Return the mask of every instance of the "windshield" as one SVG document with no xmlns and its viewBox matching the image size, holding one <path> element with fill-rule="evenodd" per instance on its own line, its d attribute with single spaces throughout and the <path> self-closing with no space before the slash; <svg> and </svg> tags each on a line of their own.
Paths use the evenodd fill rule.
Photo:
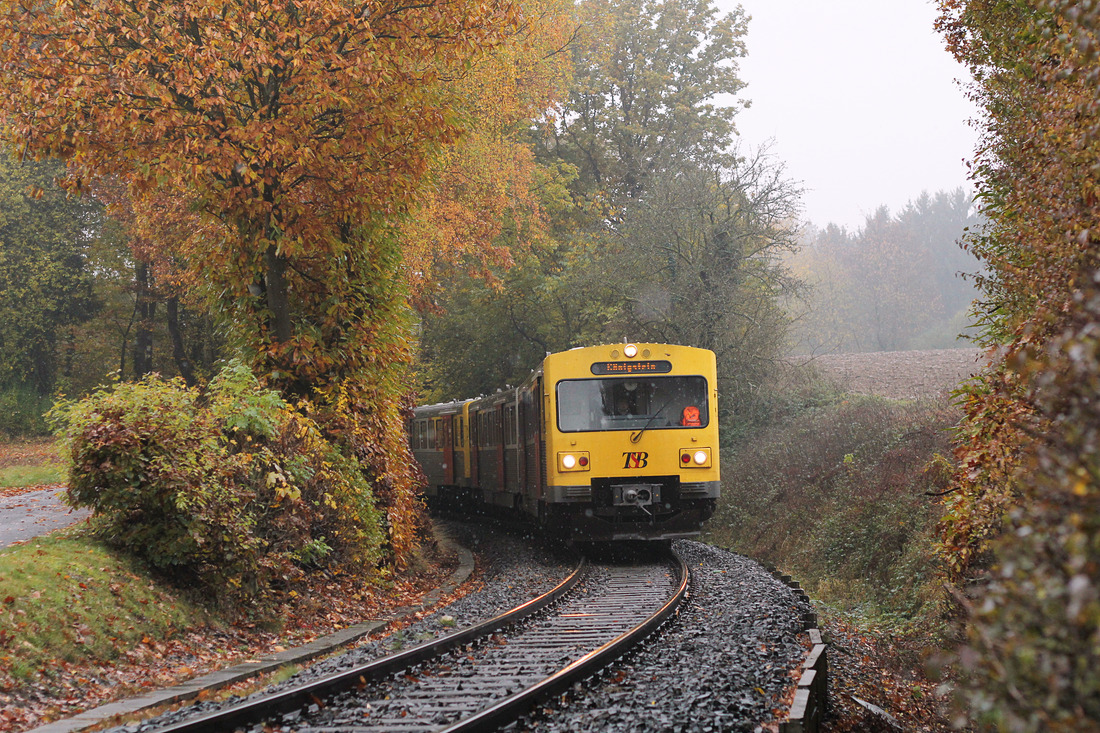
<svg viewBox="0 0 1100 733">
<path fill-rule="evenodd" d="M 557 383 L 557 414 L 559 431 L 568 432 L 617 430 L 663 429 L 687 427 L 704 427 L 708 424 L 707 385 L 705 378 L 697 376 L 644 377 L 566 380 Z"/>
</svg>

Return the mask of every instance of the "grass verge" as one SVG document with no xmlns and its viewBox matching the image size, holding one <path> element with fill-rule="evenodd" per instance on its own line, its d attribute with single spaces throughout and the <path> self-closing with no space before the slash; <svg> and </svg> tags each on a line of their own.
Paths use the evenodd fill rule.
<svg viewBox="0 0 1100 733">
<path fill-rule="evenodd" d="M 58 451 L 56 441 L 52 438 L 39 438 L 5 442 L 0 442 L 0 490 L 64 483 L 67 479 L 66 471 Z"/>
<path fill-rule="evenodd" d="M 419 572 L 382 579 L 372 568 L 358 574 L 315 572 L 304 577 L 274 619 L 217 616 L 217 603 L 195 598 L 160 582 L 139 563 L 130 561 L 87 536 L 84 529 L 69 529 L 0 550 L 0 730 L 23 731 L 118 699 L 169 686 L 248 659 L 255 659 L 314 641 L 318 637 L 362 621 L 386 616 L 393 609 L 414 604 L 423 594 L 443 581 L 454 567 L 454 557 L 428 545 Z M 469 591 L 468 586 L 452 594 L 446 602 Z M 233 687 L 242 690 L 259 683 L 252 681 Z"/>
<path fill-rule="evenodd" d="M 16 466 L 0 469 L 0 488 L 18 488 L 32 486 L 59 484 L 66 480 L 66 471 L 59 465 L 48 465 L 37 466 Z"/>
<path fill-rule="evenodd" d="M 153 638 L 164 639 L 182 630 L 210 621 L 205 612 L 147 579 L 141 570 L 95 541 L 75 532 L 45 536 L 0 550 L 0 679 L 12 683 L 35 679 L 50 680 L 66 664 L 113 660 Z"/>
</svg>

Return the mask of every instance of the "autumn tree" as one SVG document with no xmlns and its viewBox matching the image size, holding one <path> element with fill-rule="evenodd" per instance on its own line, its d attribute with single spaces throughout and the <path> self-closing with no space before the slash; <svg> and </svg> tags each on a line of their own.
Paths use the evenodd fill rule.
<svg viewBox="0 0 1100 733">
<path fill-rule="evenodd" d="M 404 442 L 400 397 L 406 388 L 403 366 L 409 353 L 398 225 L 409 207 L 439 146 L 458 137 L 465 121 L 448 82 L 483 51 L 506 40 L 522 19 L 519 6 L 507 3 L 308 0 L 290 4 L 258 0 L 150 4 L 123 0 L 43 4 L 27 0 L 0 3 L 0 110 L 13 145 L 33 156 L 57 155 L 69 160 L 72 190 L 109 175 L 122 180 L 134 202 L 165 193 L 194 214 L 197 225 L 186 240 L 171 243 L 200 274 L 211 301 L 233 327 L 234 342 L 265 381 L 292 397 L 308 397 L 320 407 L 322 424 L 350 448 L 377 481 L 390 510 L 391 545 L 400 561 L 413 543 L 412 471 Z"/>
<path fill-rule="evenodd" d="M 180 245 L 209 235 L 209 228 L 198 215 L 165 191 L 157 191 L 133 200 L 116 179 L 96 181 L 93 196 L 106 205 L 111 221 L 110 234 L 126 252 L 122 257 L 103 254 L 120 270 L 133 304 L 123 335 L 123 349 L 118 368 L 120 378 L 139 379 L 153 371 L 169 376 L 180 375 L 190 387 L 213 376 L 215 358 L 223 351 L 209 297 L 202 279 L 203 271 L 190 265 Z"/>
<path fill-rule="evenodd" d="M 984 107 L 983 134 L 972 169 L 990 225 L 967 241 L 989 270 L 981 281 L 982 342 L 991 349 L 991 368 L 963 391 L 964 420 L 959 432 L 957 490 L 947 498 L 943 530 L 943 554 L 960 586 L 973 588 L 971 597 L 961 596 L 970 620 L 968 648 L 962 656 L 966 696 L 977 719 L 1008 731 L 1095 730 L 1100 714 L 1100 440 L 1096 395 L 1100 389 L 1100 168 L 1100 44 L 1100 9 L 1095 2 L 941 0 L 941 27 L 951 51 L 970 68 L 975 80 L 970 93 Z"/>
<path fill-rule="evenodd" d="M 555 206 L 550 193 L 567 174 L 536 162 L 530 141 L 533 120 L 541 117 L 563 96 L 571 71 L 568 49 L 577 27 L 569 0 L 525 0 L 522 22 L 510 40 L 476 59 L 461 77 L 448 81 L 458 111 L 474 121 L 461 137 L 443 146 L 430 165 L 428 185 L 400 229 L 413 302 L 430 312 L 440 276 L 461 271 L 483 279 L 490 270 L 507 268 L 546 233 L 548 206 Z"/>
</svg>

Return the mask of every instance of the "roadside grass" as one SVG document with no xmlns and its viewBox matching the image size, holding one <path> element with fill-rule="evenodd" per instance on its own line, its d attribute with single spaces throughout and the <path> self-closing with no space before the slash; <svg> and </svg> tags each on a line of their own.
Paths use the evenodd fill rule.
<svg viewBox="0 0 1100 733">
<path fill-rule="evenodd" d="M 0 488 L 13 488 L 64 483 L 66 479 L 66 472 L 60 465 L 52 464 L 37 466 L 16 466 L 0 469 Z"/>
<path fill-rule="evenodd" d="M 39 438 L 0 442 L 0 489 L 64 483 L 67 479 L 66 470 L 58 452 L 56 441 L 52 438 Z"/>
<path fill-rule="evenodd" d="M 0 549 L 0 683 L 6 676 L 17 682 L 54 677 L 56 662 L 110 661 L 148 640 L 167 638 L 178 632 L 211 621 L 203 610 L 150 581 L 143 571 L 77 530 L 35 538 L 23 544 Z"/>
</svg>

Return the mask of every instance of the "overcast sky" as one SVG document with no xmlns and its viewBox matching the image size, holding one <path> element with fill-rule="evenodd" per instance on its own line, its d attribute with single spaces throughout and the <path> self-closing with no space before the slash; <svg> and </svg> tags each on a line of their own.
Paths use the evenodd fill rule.
<svg viewBox="0 0 1100 733">
<path fill-rule="evenodd" d="M 715 0 L 724 12 L 740 4 L 751 17 L 747 39 L 748 57 L 741 61 L 742 77 L 749 85 L 740 95 L 753 103 L 736 118 L 743 145 L 755 146 L 773 139 L 772 153 L 786 164 L 788 174 L 805 185 L 804 217 L 821 227 L 831 221 L 855 230 L 861 226 L 865 216 L 884 203 L 894 212 L 924 191 L 969 187 L 963 160 L 971 158 L 977 133 L 966 122 L 977 113 L 955 81 L 967 73 L 945 52 L 940 36 L 934 31 L 935 5 L 929 0 L 739 0 Z"/>
</svg>

